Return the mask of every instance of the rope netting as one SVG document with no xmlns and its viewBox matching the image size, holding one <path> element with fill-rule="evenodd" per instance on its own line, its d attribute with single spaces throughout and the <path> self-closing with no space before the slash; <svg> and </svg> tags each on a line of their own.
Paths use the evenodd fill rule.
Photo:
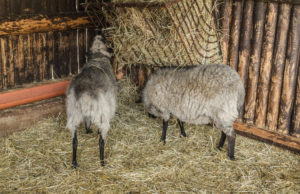
<svg viewBox="0 0 300 194">
<path fill-rule="evenodd" d="M 126 65 L 139 64 L 155 66 L 182 66 L 212 63 L 222 63 L 221 49 L 219 43 L 221 32 L 218 28 L 218 22 L 215 16 L 217 8 L 217 1 L 211 0 L 174 0 L 172 1 L 131 2 L 127 3 L 117 2 L 103 3 L 103 1 L 92 1 L 86 4 L 86 10 L 97 26 L 105 26 L 103 31 L 108 41 L 114 49 L 116 61 L 119 69 Z"/>
</svg>

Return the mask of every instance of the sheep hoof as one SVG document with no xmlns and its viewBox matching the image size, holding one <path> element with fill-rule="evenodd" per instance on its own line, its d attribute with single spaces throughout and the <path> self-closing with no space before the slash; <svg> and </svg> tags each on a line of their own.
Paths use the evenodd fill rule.
<svg viewBox="0 0 300 194">
<path fill-rule="evenodd" d="M 75 161 L 72 162 L 72 167 L 76 169 L 78 166 L 77 162 Z"/>
<path fill-rule="evenodd" d="M 217 146 L 217 149 L 221 151 L 222 149 L 222 147 L 221 146 Z"/>
<path fill-rule="evenodd" d="M 235 157 L 233 156 L 229 156 L 229 159 L 233 161 L 235 160 Z"/>
<path fill-rule="evenodd" d="M 103 160 L 100 161 L 102 167 L 106 165 L 105 164 Z"/>
</svg>

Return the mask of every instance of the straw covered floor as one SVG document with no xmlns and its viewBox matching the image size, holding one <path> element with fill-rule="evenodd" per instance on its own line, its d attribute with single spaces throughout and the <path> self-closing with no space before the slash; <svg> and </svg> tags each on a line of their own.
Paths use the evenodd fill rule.
<svg viewBox="0 0 300 194">
<path fill-rule="evenodd" d="M 273 146 L 237 135 L 235 161 L 229 160 L 226 154 L 227 142 L 221 152 L 216 147 L 221 132 L 209 126 L 186 125 L 187 138 L 180 137 L 180 132 L 175 119 L 171 120 L 167 135 L 167 142 L 165 146 L 160 142 L 161 128 L 162 123 L 160 119 L 149 118 L 145 112 L 142 105 L 134 102 L 136 95 L 136 88 L 126 80 L 121 80 L 120 85 L 120 92 L 118 98 L 118 107 L 116 115 L 112 122 L 105 147 L 106 166 L 102 168 L 99 161 L 98 136 L 95 127 L 92 134 L 86 134 L 82 124 L 79 130 L 78 159 L 79 167 L 75 169 L 71 167 L 72 147 L 71 133 L 65 129 L 66 119 L 64 112 L 55 117 L 45 119 L 28 129 L 0 139 L 0 192 L 5 193 L 9 192 L 14 193 L 38 192 L 61 193 L 89 192 L 93 193 L 97 191 L 107 193 L 178 193 L 219 192 L 295 193 L 300 190 L 300 156 Z"/>
</svg>

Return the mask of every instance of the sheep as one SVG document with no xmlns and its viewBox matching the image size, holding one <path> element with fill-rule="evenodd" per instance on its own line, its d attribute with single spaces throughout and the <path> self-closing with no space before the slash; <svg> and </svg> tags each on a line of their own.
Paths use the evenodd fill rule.
<svg viewBox="0 0 300 194">
<path fill-rule="evenodd" d="M 193 124 L 206 124 L 213 123 L 221 132 L 221 137 L 219 142 L 218 149 L 223 147 L 226 137 L 228 138 L 228 149 L 227 154 L 232 161 L 234 158 L 234 151 L 236 134 L 233 128 L 233 122 L 238 118 L 240 108 L 243 106 L 245 94 L 245 88 L 238 73 L 229 66 L 221 64 L 210 64 L 208 65 L 202 65 L 184 68 L 168 68 L 160 69 L 153 73 L 146 84 L 142 94 L 143 102 L 145 108 L 150 114 L 163 119 L 163 123 L 161 139 L 165 145 L 168 122 L 171 115 L 177 119 L 181 131 L 181 135 L 186 137 L 183 124 L 185 122 Z"/>
<path fill-rule="evenodd" d="M 78 140 L 77 139 L 77 128 L 80 123 L 84 121 L 86 132 L 89 133 L 93 132 L 90 128 L 92 122 L 98 128 L 100 136 L 99 141 L 100 162 L 103 167 L 104 165 L 104 144 L 110 125 L 110 121 L 114 116 L 116 108 L 116 99 L 117 87 L 116 80 L 114 76 L 111 64 L 111 55 L 110 51 L 106 46 L 100 31 L 94 38 L 90 49 L 87 63 L 83 67 L 80 73 L 71 80 L 66 93 L 66 101 L 67 123 L 66 128 L 68 128 L 72 135 L 73 141 L 73 155 L 72 164 L 75 168 L 78 166 L 76 157 Z"/>
</svg>

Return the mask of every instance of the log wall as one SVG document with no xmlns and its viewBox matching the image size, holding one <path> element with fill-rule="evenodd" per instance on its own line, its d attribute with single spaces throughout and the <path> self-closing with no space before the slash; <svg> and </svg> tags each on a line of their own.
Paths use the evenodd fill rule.
<svg viewBox="0 0 300 194">
<path fill-rule="evenodd" d="M 77 73 L 86 60 L 86 51 L 89 46 L 94 33 L 87 15 L 82 12 L 84 8 L 80 5 L 86 0 L 0 0 L 0 92 L 10 89 L 22 87 L 23 84 L 38 82 L 60 78 L 64 78 Z"/>
<path fill-rule="evenodd" d="M 300 69 L 299 65 L 300 51 L 300 6 L 298 1 L 294 1 L 286 3 L 270 1 L 236 0 L 222 0 L 220 9 L 221 27 L 224 33 L 221 43 L 223 54 L 223 62 L 229 65 L 238 71 L 241 76 L 246 89 L 246 96 L 242 119 L 247 125 L 265 129 L 271 131 L 282 134 L 287 134 L 300 137 Z"/>
</svg>

